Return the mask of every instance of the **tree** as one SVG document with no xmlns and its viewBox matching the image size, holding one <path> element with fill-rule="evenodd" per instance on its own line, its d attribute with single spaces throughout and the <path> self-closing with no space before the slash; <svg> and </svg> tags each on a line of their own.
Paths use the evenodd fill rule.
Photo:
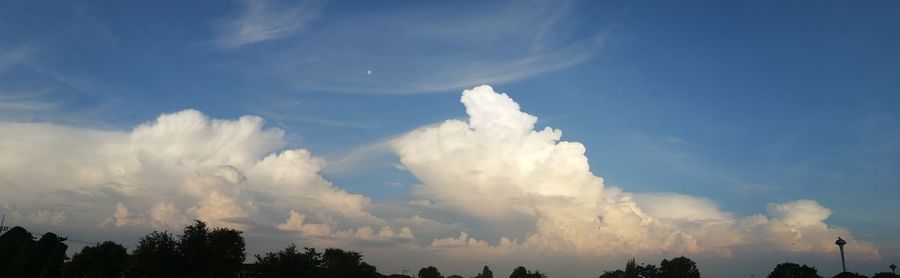
<svg viewBox="0 0 900 278">
<path fill-rule="evenodd" d="M 245 243 L 240 231 L 224 228 L 217 228 L 211 231 L 203 221 L 195 220 L 194 224 L 185 227 L 182 234 L 179 238 L 178 249 L 182 259 L 183 274 L 189 277 L 221 277 L 234 276 L 240 268 L 245 258 Z"/>
<path fill-rule="evenodd" d="M 93 246 L 86 246 L 78 253 L 74 254 L 68 265 L 68 269 L 69 275 L 76 277 L 119 277 L 123 275 L 126 269 L 128 256 L 126 248 L 119 244 L 111 241 L 106 241 Z"/>
<path fill-rule="evenodd" d="M 366 263 L 362 259 L 362 255 L 356 252 L 332 248 L 328 248 L 323 254 L 322 269 L 323 273 L 322 277 L 337 278 L 348 278 L 350 277 L 357 278 L 380 277 L 375 267 Z"/>
<path fill-rule="evenodd" d="M 624 278 L 639 278 L 639 274 L 638 272 L 637 265 L 634 258 L 633 258 L 626 263 L 626 268 L 624 272 Z"/>
<path fill-rule="evenodd" d="M 531 272 L 522 266 L 517 266 L 519 267 L 515 268 L 510 276 L 510 278 L 544 278 L 547 276 L 545 275 L 539 271 Z"/>
<path fill-rule="evenodd" d="M 626 267 L 624 271 L 620 269 L 613 271 L 606 271 L 599 277 L 604 278 L 655 278 L 659 276 L 659 271 L 655 265 L 636 264 L 634 257 L 626 263 Z"/>
<path fill-rule="evenodd" d="M 822 276 L 818 275 L 816 268 L 805 265 L 799 265 L 795 263 L 789 262 L 778 264 L 768 276 L 768 278 L 822 278 Z"/>
<path fill-rule="evenodd" d="M 645 278 L 654 278 L 659 277 L 659 270 L 656 266 L 651 264 L 647 265 L 643 263 L 637 266 L 636 265 L 637 274 L 638 272 L 638 277 Z"/>
<path fill-rule="evenodd" d="M 525 267 L 521 266 L 518 266 L 518 267 L 514 269 L 510 276 L 510 278 L 529 278 L 528 272 Z"/>
<path fill-rule="evenodd" d="M 418 273 L 418 278 L 443 278 L 443 277 L 436 267 L 432 266 L 421 268 Z"/>
<path fill-rule="evenodd" d="M 172 277 L 179 273 L 178 265 L 180 258 L 180 254 L 178 251 L 178 244 L 173 235 L 167 232 L 161 232 L 155 231 L 140 238 L 137 248 L 133 251 L 132 255 L 135 271 L 139 274 L 145 277 Z"/>
<path fill-rule="evenodd" d="M 65 252 L 68 246 L 62 243 L 67 238 L 59 237 L 53 233 L 45 233 L 38 241 L 34 241 L 32 234 L 23 228 L 16 226 L 0 236 L 0 273 L 4 277 L 16 278 L 19 277 L 57 277 L 61 276 L 63 263 L 66 258 Z"/>
<path fill-rule="evenodd" d="M 620 270 L 610 271 L 603 271 L 605 272 L 598 277 L 600 278 L 624 278 L 625 276 L 625 272 L 619 269 Z"/>
<path fill-rule="evenodd" d="M 303 252 L 298 252 L 296 245 L 292 244 L 283 250 L 273 253 L 268 253 L 263 257 L 259 255 L 255 256 L 257 263 L 260 267 L 260 270 L 263 277 L 316 277 L 322 264 L 322 255 L 316 252 L 315 249 L 305 248 Z"/>
<path fill-rule="evenodd" d="M 211 266 L 210 262 L 211 252 L 209 246 L 209 230 L 206 224 L 196 219 L 194 224 L 186 226 L 179 237 L 178 248 L 182 260 L 181 264 L 183 276 L 192 277 L 208 277 L 212 275 L 208 271 Z"/>
<path fill-rule="evenodd" d="M 900 278 L 900 276 L 890 272 L 883 272 L 879 273 L 877 273 L 871 278 Z"/>
<path fill-rule="evenodd" d="M 475 278 L 493 278 L 493 274 L 489 267 L 486 265 L 485 265 L 481 273 L 475 276 Z"/>
<path fill-rule="evenodd" d="M 659 268 L 659 277 L 664 278 L 699 278 L 700 274 L 695 262 L 688 258 L 683 256 L 679 256 L 670 260 L 663 259 Z"/>
<path fill-rule="evenodd" d="M 212 253 L 210 259 L 212 264 L 210 273 L 215 277 L 225 277 L 234 276 L 239 270 L 246 258 L 245 251 L 245 242 L 242 236 L 242 232 L 233 229 L 221 228 L 216 228 L 210 232 L 208 237 L 209 243 L 209 251 Z"/>
</svg>

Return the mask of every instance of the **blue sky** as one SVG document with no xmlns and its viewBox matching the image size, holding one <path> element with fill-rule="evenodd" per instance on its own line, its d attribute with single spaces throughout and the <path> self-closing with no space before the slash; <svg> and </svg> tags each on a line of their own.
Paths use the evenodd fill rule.
<svg viewBox="0 0 900 278">
<path fill-rule="evenodd" d="M 446 120 L 467 118 L 459 92 L 486 83 L 506 93 L 528 113 L 538 117 L 537 130 L 547 126 L 562 130 L 562 140 L 583 143 L 592 173 L 629 192 L 673 192 L 714 200 L 722 210 L 743 216 L 763 213 L 767 204 L 809 198 L 833 211 L 827 223 L 849 229 L 856 238 L 874 243 L 885 261 L 900 258 L 899 225 L 896 220 L 900 161 L 900 78 L 900 19 L 895 15 L 900 3 L 892 1 L 839 2 L 835 1 L 627 1 L 541 2 L 309 1 L 294 3 L 249 0 L 134 3 L 118 1 L 15 1 L 0 3 L 0 118 L 4 122 L 49 123 L 76 128 L 126 131 L 166 113 L 195 108 L 211 118 L 234 119 L 244 115 L 261 115 L 267 127 L 285 131 L 285 148 L 302 148 L 329 162 L 321 175 L 347 192 L 367 196 L 377 203 L 405 203 L 420 179 L 398 166 L 399 159 L 384 143 L 412 130 Z"/>
</svg>

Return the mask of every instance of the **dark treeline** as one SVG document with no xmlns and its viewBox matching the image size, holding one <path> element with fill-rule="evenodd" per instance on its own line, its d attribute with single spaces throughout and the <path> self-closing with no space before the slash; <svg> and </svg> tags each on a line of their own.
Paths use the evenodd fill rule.
<svg viewBox="0 0 900 278">
<path fill-rule="evenodd" d="M 313 248 L 299 248 L 293 244 L 281 250 L 253 256 L 254 263 L 244 263 L 246 259 L 245 244 L 241 231 L 224 228 L 209 228 L 203 221 L 196 221 L 177 235 L 164 231 L 154 231 L 140 238 L 137 247 L 129 254 L 128 250 L 120 244 L 111 241 L 107 241 L 83 248 L 69 259 L 65 254 L 67 246 L 63 243 L 66 239 L 49 233 L 37 241 L 24 229 L 17 227 L 0 236 L 0 277 L 242 277 L 274 278 L 279 277 L 341 278 L 413 278 L 409 276 L 397 274 L 385 275 L 378 272 L 375 266 L 366 263 L 360 253 L 330 247 L 321 252 Z M 637 264 L 634 259 L 627 261 L 624 270 L 604 271 L 598 278 L 700 278 L 700 272 L 695 262 L 688 257 L 681 256 L 662 260 L 658 266 L 650 264 Z M 815 267 L 787 262 L 776 265 L 767 278 L 821 278 Z M 547 278 L 540 270 L 529 270 L 521 265 L 512 270 L 509 278 Z M 433 265 L 419 269 L 417 278 L 464 278 L 460 275 L 445 276 Z M 487 265 L 480 272 L 466 277 L 477 278 L 494 278 L 494 274 Z M 891 272 L 876 273 L 872 278 L 900 278 Z M 833 277 L 867 277 L 854 273 L 845 272 Z"/>
</svg>

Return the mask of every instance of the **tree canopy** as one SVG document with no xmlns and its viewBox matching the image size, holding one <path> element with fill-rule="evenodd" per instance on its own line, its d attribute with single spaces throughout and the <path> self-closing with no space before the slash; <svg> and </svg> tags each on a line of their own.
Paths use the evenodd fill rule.
<svg viewBox="0 0 900 278">
<path fill-rule="evenodd" d="M 544 278 L 547 276 L 537 270 L 533 272 L 529 271 L 523 266 L 517 266 L 513 271 L 510 276 L 510 278 Z"/>
<path fill-rule="evenodd" d="M 418 278 L 443 278 L 443 275 L 439 272 L 437 268 L 433 266 L 429 266 L 423 268 L 419 270 L 418 274 Z"/>
<path fill-rule="evenodd" d="M 817 272 L 816 268 L 805 265 L 799 265 L 795 263 L 790 262 L 786 262 L 777 265 L 773 270 L 767 277 L 770 278 L 823 278 Z"/>
<path fill-rule="evenodd" d="M 86 246 L 79 252 L 73 255 L 71 261 L 67 264 L 66 271 L 69 275 L 76 277 L 120 277 L 125 273 L 128 263 L 128 258 L 127 249 L 120 244 L 110 241 L 106 241 L 92 246 Z"/>
<path fill-rule="evenodd" d="M 177 275 L 178 271 L 178 265 L 180 262 L 180 254 L 178 248 L 178 243 L 171 233 L 154 231 L 149 234 L 141 238 L 136 248 L 132 253 L 134 264 L 134 271 L 145 277 L 173 277 Z"/>
<path fill-rule="evenodd" d="M 489 267 L 486 264 L 483 268 L 482 272 L 476 275 L 475 278 L 493 278 L 493 274 Z"/>
<path fill-rule="evenodd" d="M 663 259 L 660 264 L 659 271 L 659 277 L 664 278 L 699 278 L 700 274 L 695 262 L 687 257 L 681 256 L 669 260 Z"/>
<path fill-rule="evenodd" d="M 329 248 L 323 253 L 322 258 L 323 262 L 322 265 L 323 277 L 345 278 L 357 278 L 380 277 L 375 267 L 363 261 L 360 253 L 333 248 Z"/>
<path fill-rule="evenodd" d="M 256 261 L 259 266 L 259 270 L 264 277 L 316 277 L 320 275 L 320 268 L 323 262 L 322 255 L 318 253 L 313 248 L 305 248 L 303 252 L 298 251 L 296 245 L 292 244 L 285 249 L 272 253 L 266 253 L 266 256 L 255 255 Z"/>
</svg>

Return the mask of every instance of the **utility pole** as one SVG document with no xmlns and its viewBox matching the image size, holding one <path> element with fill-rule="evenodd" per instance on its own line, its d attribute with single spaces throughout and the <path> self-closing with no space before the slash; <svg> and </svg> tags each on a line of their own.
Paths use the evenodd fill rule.
<svg viewBox="0 0 900 278">
<path fill-rule="evenodd" d="M 0 234 L 4 233 L 5 231 L 9 229 L 9 227 L 3 225 L 3 224 L 5 221 L 5 214 L 3 214 L 2 217 L 2 219 L 0 219 Z"/>
<path fill-rule="evenodd" d="M 408 268 L 407 270 L 404 266 L 401 266 L 401 274 L 405 276 L 408 272 Z"/>
<path fill-rule="evenodd" d="M 846 241 L 839 237 L 835 244 L 839 246 L 841 255 L 842 265 L 843 272 L 847 272 L 845 263 L 844 250 L 844 245 L 848 243 Z"/>
</svg>

